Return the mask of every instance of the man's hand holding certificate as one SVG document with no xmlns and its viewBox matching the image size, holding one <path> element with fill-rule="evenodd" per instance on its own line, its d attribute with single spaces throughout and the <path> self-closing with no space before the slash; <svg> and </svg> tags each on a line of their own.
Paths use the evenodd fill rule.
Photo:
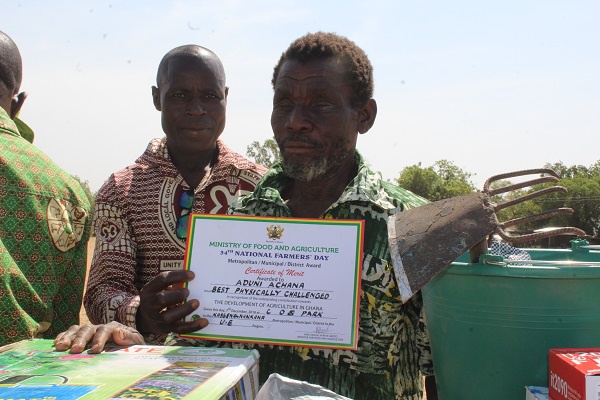
<svg viewBox="0 0 600 400">
<path fill-rule="evenodd" d="M 186 255 L 186 268 L 195 272 L 196 278 L 188 283 L 189 297 L 200 300 L 200 307 L 191 318 L 207 318 L 210 324 L 200 331 L 184 336 L 204 339 L 317 347 L 356 349 L 357 344 L 358 306 L 360 291 L 360 271 L 362 256 L 363 222 L 353 220 L 295 219 L 210 215 L 193 215 L 190 224 L 189 240 Z"/>
</svg>

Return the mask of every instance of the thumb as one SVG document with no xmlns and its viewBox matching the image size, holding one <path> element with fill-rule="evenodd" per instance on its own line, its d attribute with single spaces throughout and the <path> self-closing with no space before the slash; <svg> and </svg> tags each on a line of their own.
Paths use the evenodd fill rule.
<svg viewBox="0 0 600 400">
<path fill-rule="evenodd" d="M 142 344 L 145 344 L 143 337 L 138 331 L 132 328 L 128 329 L 118 328 L 113 333 L 113 341 L 117 344 L 122 346 Z"/>
</svg>

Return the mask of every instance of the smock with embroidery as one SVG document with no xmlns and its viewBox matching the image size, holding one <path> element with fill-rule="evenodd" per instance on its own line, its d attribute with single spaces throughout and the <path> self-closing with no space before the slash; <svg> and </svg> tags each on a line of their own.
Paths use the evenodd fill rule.
<svg viewBox="0 0 600 400">
<path fill-rule="evenodd" d="M 36 147 L 21 137 L 14 123 L 4 109 L 0 109 L 0 345 L 34 337 L 53 338 L 73 324 L 78 324 L 85 278 L 88 239 L 90 234 L 90 204 L 80 184 Z"/>
</svg>

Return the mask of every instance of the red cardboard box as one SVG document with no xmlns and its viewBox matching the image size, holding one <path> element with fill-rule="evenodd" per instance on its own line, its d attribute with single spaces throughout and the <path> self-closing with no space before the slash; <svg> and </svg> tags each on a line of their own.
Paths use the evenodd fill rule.
<svg viewBox="0 0 600 400">
<path fill-rule="evenodd" d="M 564 348 L 562 349 L 550 349 L 549 354 L 549 392 L 550 400 L 600 400 L 600 348 Z"/>
</svg>

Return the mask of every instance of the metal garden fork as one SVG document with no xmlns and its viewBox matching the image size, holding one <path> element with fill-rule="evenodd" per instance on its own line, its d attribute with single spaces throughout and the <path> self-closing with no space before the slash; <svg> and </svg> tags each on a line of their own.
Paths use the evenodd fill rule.
<svg viewBox="0 0 600 400">
<path fill-rule="evenodd" d="M 512 244 L 560 235 L 569 235 L 584 236 L 585 232 L 578 228 L 568 227 L 522 235 L 512 235 L 507 232 L 508 227 L 574 212 L 569 208 L 561 208 L 521 218 L 500 222 L 497 216 L 498 211 L 537 197 L 556 192 L 566 193 L 567 189 L 560 186 L 551 186 L 512 200 L 496 204 L 491 200 L 493 196 L 542 183 L 555 182 L 559 180 L 558 174 L 549 168 L 524 170 L 496 175 L 486 181 L 482 191 L 439 201 L 397 213 L 388 218 L 388 237 L 393 266 L 403 300 L 408 298 L 469 249 L 472 263 L 477 263 L 481 255 L 488 253 L 488 240 L 495 232 L 504 240 Z M 541 177 L 494 189 L 490 188 L 491 184 L 500 180 L 539 173 Z"/>
</svg>

